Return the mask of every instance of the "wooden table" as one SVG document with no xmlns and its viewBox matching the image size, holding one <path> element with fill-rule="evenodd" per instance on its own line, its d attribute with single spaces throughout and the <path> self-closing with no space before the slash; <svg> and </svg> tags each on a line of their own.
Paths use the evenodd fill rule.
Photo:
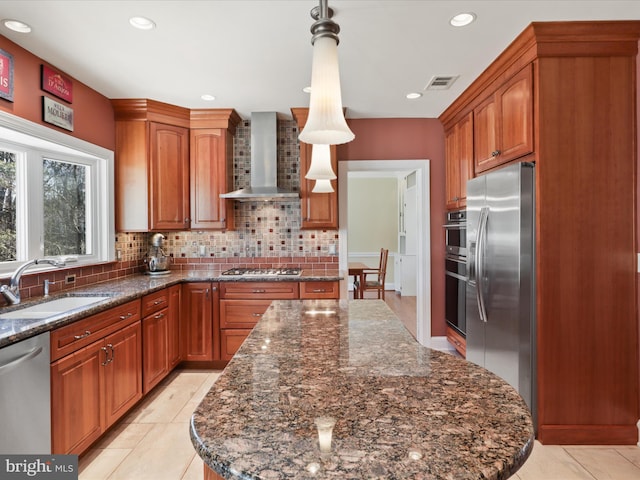
<svg viewBox="0 0 640 480">
<path fill-rule="evenodd" d="M 354 276 L 354 299 L 362 299 L 364 291 L 362 287 L 364 286 L 364 270 L 372 268 L 361 262 L 348 262 L 348 274 Z"/>
</svg>

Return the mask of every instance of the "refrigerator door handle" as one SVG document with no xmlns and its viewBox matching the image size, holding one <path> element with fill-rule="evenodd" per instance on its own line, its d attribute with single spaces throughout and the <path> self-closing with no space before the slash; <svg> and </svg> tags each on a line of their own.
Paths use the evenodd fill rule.
<svg viewBox="0 0 640 480">
<path fill-rule="evenodd" d="M 483 294 L 484 290 L 484 258 L 486 246 L 486 232 L 489 213 L 489 207 L 486 206 L 481 208 L 479 221 L 476 240 L 475 272 L 476 274 L 476 291 L 478 308 L 481 321 L 487 322 L 487 317 L 484 296 Z"/>
</svg>

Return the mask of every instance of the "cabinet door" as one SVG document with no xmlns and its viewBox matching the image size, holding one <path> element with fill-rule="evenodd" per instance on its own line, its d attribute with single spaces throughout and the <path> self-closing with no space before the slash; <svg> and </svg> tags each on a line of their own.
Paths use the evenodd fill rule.
<svg viewBox="0 0 640 480">
<path fill-rule="evenodd" d="M 184 321 L 182 326 L 183 350 L 184 361 L 207 361 L 214 360 L 213 349 L 213 300 L 214 296 L 211 283 L 189 283 L 183 285 L 182 296 L 182 317 Z"/>
<path fill-rule="evenodd" d="M 190 160 L 191 210 L 191 229 L 227 229 L 227 217 L 233 219 L 233 200 L 220 199 L 219 195 L 229 190 L 227 182 L 228 174 L 228 161 L 227 154 L 229 150 L 226 145 L 232 140 L 226 129 L 195 129 L 190 131 Z"/>
<path fill-rule="evenodd" d="M 142 396 L 142 364 L 141 341 L 141 322 L 138 320 L 122 330 L 107 337 L 104 341 L 104 345 L 110 353 L 107 365 L 103 366 L 104 386 L 103 390 L 105 429 L 110 426 L 130 409 Z"/>
<path fill-rule="evenodd" d="M 459 190 L 460 166 L 457 149 L 458 143 L 457 138 L 458 132 L 455 126 L 446 132 L 445 137 L 445 156 L 446 178 L 445 188 L 446 198 L 446 209 L 457 209 L 460 194 Z"/>
<path fill-rule="evenodd" d="M 302 220 L 301 229 L 316 229 L 320 228 L 331 229 L 338 229 L 338 188 L 337 179 L 330 181 L 335 192 L 325 193 L 314 193 L 312 190 L 315 184 L 315 180 L 311 180 L 304 178 L 309 169 L 311 162 L 312 145 L 307 144 L 300 142 L 300 178 L 301 212 Z M 337 174 L 338 170 L 337 158 L 335 145 L 331 145 L 331 159 L 334 172 Z"/>
<path fill-rule="evenodd" d="M 98 341 L 71 354 L 51 364 L 52 453 L 57 454 L 79 454 L 100 436 L 104 428 L 101 413 L 102 394 L 101 377 L 102 364 L 106 361 L 106 350 L 101 350 L 102 342 Z"/>
<path fill-rule="evenodd" d="M 445 140 L 446 154 L 446 202 L 447 209 L 456 209 L 466 206 L 466 181 L 473 177 L 473 112 L 469 112 L 466 116 L 451 128 L 446 134 Z"/>
<path fill-rule="evenodd" d="M 251 329 L 225 329 L 221 331 L 221 360 L 231 360 L 234 355 L 251 332 Z"/>
<path fill-rule="evenodd" d="M 143 367 L 143 392 L 147 393 L 156 385 L 168 374 L 169 370 L 168 339 L 168 307 L 145 317 L 142 321 L 143 359 L 142 363 Z"/>
<path fill-rule="evenodd" d="M 245 328 L 252 329 L 260 319 L 271 303 L 271 300 L 225 300 L 220 300 L 220 328 L 224 329 L 229 328 Z"/>
<path fill-rule="evenodd" d="M 151 220 L 150 224 L 152 230 L 183 230 L 189 228 L 189 134 L 188 129 L 174 126 L 150 122 L 150 188 Z"/>
<path fill-rule="evenodd" d="M 492 94 L 474 109 L 474 149 L 475 171 L 480 172 L 491 168 L 499 163 L 496 157 L 499 155 L 498 145 L 499 141 L 498 136 L 498 108 L 496 96 Z"/>
<path fill-rule="evenodd" d="M 168 354 L 169 370 L 172 370 L 181 362 L 180 326 L 181 285 L 175 285 L 169 288 L 168 326 Z"/>
</svg>

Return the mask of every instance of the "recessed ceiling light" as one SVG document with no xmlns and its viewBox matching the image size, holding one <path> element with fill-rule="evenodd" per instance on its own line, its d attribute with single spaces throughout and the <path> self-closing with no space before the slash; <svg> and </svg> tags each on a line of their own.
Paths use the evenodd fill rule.
<svg viewBox="0 0 640 480">
<path fill-rule="evenodd" d="M 302 89 L 302 91 L 305 93 L 311 93 L 311 86 L 307 86 Z"/>
<path fill-rule="evenodd" d="M 1 22 L 9 29 L 21 33 L 30 33 L 32 29 L 29 25 L 23 22 L 16 20 L 9 19 L 5 19 Z"/>
<path fill-rule="evenodd" d="M 408 93 L 406 96 L 407 99 L 417 99 L 421 97 L 422 95 L 421 93 L 417 92 L 410 92 L 412 93 Z"/>
<path fill-rule="evenodd" d="M 209 101 L 213 101 L 215 100 L 215 96 L 208 94 L 203 94 L 201 97 L 202 100 Z"/>
<path fill-rule="evenodd" d="M 143 30 L 150 30 L 156 27 L 156 24 L 151 20 L 145 17 L 140 16 L 136 16 L 129 19 L 129 23 L 134 27 Z"/>
<path fill-rule="evenodd" d="M 476 18 L 476 14 L 471 12 L 465 12 L 456 15 L 450 19 L 450 24 L 455 27 L 460 27 L 468 25 L 473 22 Z"/>
</svg>

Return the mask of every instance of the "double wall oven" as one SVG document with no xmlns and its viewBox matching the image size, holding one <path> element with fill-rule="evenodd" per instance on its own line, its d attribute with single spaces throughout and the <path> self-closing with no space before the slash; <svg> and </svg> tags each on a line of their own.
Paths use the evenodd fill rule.
<svg viewBox="0 0 640 480">
<path fill-rule="evenodd" d="M 445 258 L 445 316 L 447 324 L 463 336 L 466 336 L 466 297 L 467 271 L 466 259 L 467 255 L 466 246 L 466 210 L 447 212 L 445 226 L 445 243 L 446 247 Z"/>
</svg>

